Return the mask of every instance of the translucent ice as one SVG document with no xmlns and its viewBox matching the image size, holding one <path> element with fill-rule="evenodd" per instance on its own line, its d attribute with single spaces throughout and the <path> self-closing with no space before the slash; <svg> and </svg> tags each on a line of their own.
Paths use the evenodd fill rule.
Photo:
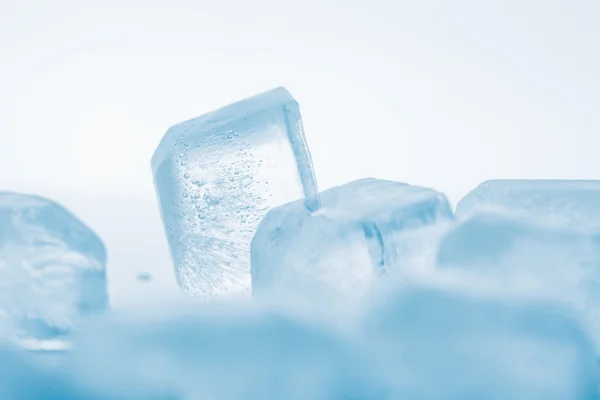
<svg viewBox="0 0 600 400">
<path fill-rule="evenodd" d="M 538 301 L 526 298 L 474 295 L 451 290 L 440 290 L 425 286 L 398 292 L 383 302 L 383 306 L 371 312 L 363 324 L 367 332 L 365 341 L 369 342 L 379 376 L 393 386 L 395 398 L 418 399 L 484 399 L 491 400 L 514 399 L 598 399 L 598 369 L 594 348 L 582 326 L 569 309 L 547 301 Z"/>
<path fill-rule="evenodd" d="M 390 272 L 396 267 L 409 268 L 428 263 L 434 251 L 437 238 L 454 217 L 444 195 L 432 190 L 395 182 L 373 179 L 363 179 L 327 190 L 320 194 L 321 207 L 316 213 L 306 209 L 302 201 L 293 202 L 269 211 L 261 223 L 252 242 L 252 282 L 254 291 L 266 289 L 280 290 L 289 294 L 299 289 L 299 294 L 308 290 L 327 295 L 349 294 L 353 296 L 368 293 L 373 277 Z"/>
<path fill-rule="evenodd" d="M 491 180 L 483 183 L 470 193 L 458 203 L 456 211 L 457 218 L 461 219 L 471 213 L 482 209 L 499 208 L 530 215 L 530 217 L 538 217 L 546 222 L 565 224 L 582 228 L 596 229 L 600 228 L 600 181 L 554 180 Z"/>
<path fill-rule="evenodd" d="M 455 277 L 463 282 L 463 285 L 478 285 L 480 290 L 505 291 L 547 295 L 565 301 L 583 311 L 587 320 L 592 322 L 600 317 L 600 297 L 597 293 L 600 286 L 600 236 L 594 233 L 573 229 L 563 224 L 543 223 L 536 219 L 530 220 L 519 213 L 514 214 L 503 211 L 482 210 L 474 213 L 453 227 L 441 241 L 437 258 L 440 275 L 446 275 L 451 278 L 453 273 L 459 273 Z"/>
<path fill-rule="evenodd" d="M 15 335 L 21 340 L 40 340 L 56 338 L 69 332 L 75 318 L 79 315 L 98 312 L 107 307 L 107 292 L 105 271 L 106 253 L 102 242 L 93 232 L 74 216 L 58 204 L 42 198 L 0 191 L 0 311 L 16 330 Z"/>
<path fill-rule="evenodd" d="M 598 400 L 596 352 L 571 310 L 549 302 L 516 297 L 482 296 L 410 283 L 375 303 L 354 324 L 338 325 L 335 313 L 309 317 L 300 310 L 277 306 L 262 307 L 258 302 L 247 303 L 242 307 L 195 305 L 194 310 L 167 310 L 163 313 L 112 314 L 86 325 L 77 336 L 73 349 L 53 372 L 37 368 L 21 356 L 0 351 L 0 357 L 7 357 L 8 363 L 0 363 L 0 395 L 3 400 L 22 400 L 44 398 L 55 394 L 56 398 L 85 400 L 116 399 L 130 400 L 221 399 L 324 399 L 357 399 L 462 400 L 549 399 Z M 15 397 L 3 396 L 2 387 Z"/>
<path fill-rule="evenodd" d="M 315 200 L 316 186 L 309 149 L 306 144 L 298 104 L 284 88 L 278 88 L 172 127 L 166 134 L 153 156 L 152 165 L 161 211 L 179 284 L 190 295 L 213 295 L 223 293 L 247 293 L 250 287 L 249 245 L 258 223 L 269 208 L 304 197 Z"/>
<path fill-rule="evenodd" d="M 201 307 L 193 312 L 173 313 L 167 317 L 139 319 L 111 317 L 87 328 L 87 332 L 76 343 L 72 376 L 75 381 L 104 394 L 102 398 L 147 399 L 329 399 L 370 398 L 366 376 L 369 367 L 334 329 L 280 311 L 266 310 L 252 306 L 235 308 L 224 307 L 208 310 Z"/>
</svg>

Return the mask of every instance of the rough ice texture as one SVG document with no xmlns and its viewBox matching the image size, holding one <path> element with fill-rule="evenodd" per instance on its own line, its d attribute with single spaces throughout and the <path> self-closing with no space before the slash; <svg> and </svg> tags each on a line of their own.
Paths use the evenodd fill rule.
<svg viewBox="0 0 600 400">
<path fill-rule="evenodd" d="M 398 268 L 408 268 L 427 263 L 435 253 L 436 240 L 454 217 L 445 196 L 433 190 L 400 183 L 369 178 L 356 181 L 324 191 L 320 195 L 321 208 L 315 212 L 307 209 L 301 200 L 271 210 L 261 222 L 252 242 L 252 282 L 254 291 L 281 291 L 291 295 L 297 290 L 305 295 L 307 291 L 322 294 L 347 294 L 358 296 L 369 292 L 374 277 L 391 272 Z"/>
<path fill-rule="evenodd" d="M 462 199 L 457 205 L 456 214 L 457 218 L 461 219 L 478 210 L 485 209 L 498 208 L 529 215 L 550 223 L 565 224 L 583 229 L 592 229 L 596 230 L 600 228 L 600 181 L 556 180 L 491 180 L 483 183 Z"/>
<path fill-rule="evenodd" d="M 162 215 L 179 284 L 187 294 L 199 296 L 240 293 L 247 293 L 250 289 L 250 242 L 259 221 L 270 208 L 304 197 L 314 200 L 317 190 L 310 154 L 305 140 L 298 103 L 284 88 L 277 88 L 172 127 L 166 134 L 153 156 L 152 167 Z"/>
<path fill-rule="evenodd" d="M 0 311 L 15 330 L 12 334 L 23 340 L 41 340 L 57 338 L 70 332 L 74 319 L 80 316 L 105 310 L 108 302 L 105 271 L 106 255 L 103 243 L 90 229 L 60 205 L 43 198 L 0 191 Z"/>
</svg>

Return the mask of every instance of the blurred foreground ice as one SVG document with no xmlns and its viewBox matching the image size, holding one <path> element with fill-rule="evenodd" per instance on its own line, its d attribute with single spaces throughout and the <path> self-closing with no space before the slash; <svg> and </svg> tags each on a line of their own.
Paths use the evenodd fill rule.
<svg viewBox="0 0 600 400">
<path fill-rule="evenodd" d="M 257 303 L 208 305 L 182 310 L 156 310 L 150 315 L 113 314 L 97 320 L 81 332 L 71 352 L 56 355 L 56 363 L 49 363 L 42 355 L 3 349 L 0 376 L 0 398 L 8 400 L 49 399 L 314 399 L 567 399 L 598 399 L 596 352 L 574 312 L 550 300 L 524 296 L 484 295 L 433 284 L 417 278 L 376 299 L 368 309 L 351 320 L 342 321 L 327 310 L 291 308 Z"/>
</svg>

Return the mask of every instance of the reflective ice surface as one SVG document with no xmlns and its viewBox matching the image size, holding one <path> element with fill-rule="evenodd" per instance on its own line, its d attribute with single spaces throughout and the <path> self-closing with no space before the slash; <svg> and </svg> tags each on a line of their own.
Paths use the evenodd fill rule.
<svg viewBox="0 0 600 400">
<path fill-rule="evenodd" d="M 284 88 L 278 88 L 182 123 L 169 129 L 153 156 L 152 167 L 162 215 L 179 284 L 190 295 L 208 295 L 247 293 L 250 289 L 249 244 L 258 223 L 270 208 L 304 197 L 314 199 L 316 187 L 309 150 L 306 144 L 298 104 Z"/>
</svg>

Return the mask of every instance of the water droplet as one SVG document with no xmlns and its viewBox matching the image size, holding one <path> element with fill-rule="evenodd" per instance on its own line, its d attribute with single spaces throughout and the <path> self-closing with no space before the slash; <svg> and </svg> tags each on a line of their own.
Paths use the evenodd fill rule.
<svg viewBox="0 0 600 400">
<path fill-rule="evenodd" d="M 183 192 L 182 195 L 184 198 L 188 198 L 188 196 L 189 196 L 187 192 Z"/>
<path fill-rule="evenodd" d="M 235 175 L 239 175 L 240 171 L 239 173 L 239 170 L 236 169 L 234 172 Z"/>
<path fill-rule="evenodd" d="M 146 272 L 139 272 L 137 276 L 138 281 L 143 282 L 148 282 L 152 279 L 152 275 L 150 273 Z"/>
<path fill-rule="evenodd" d="M 200 213 L 196 216 L 200 219 L 205 219 L 206 217 L 204 214 Z"/>
<path fill-rule="evenodd" d="M 231 139 L 234 137 L 232 135 L 228 135 L 227 138 L 227 139 Z"/>
<path fill-rule="evenodd" d="M 184 160 L 180 162 L 181 166 L 184 166 L 188 164 L 188 161 L 186 160 Z"/>
<path fill-rule="evenodd" d="M 229 179 L 230 182 L 233 182 L 234 180 L 233 176 L 232 178 L 231 176 Z"/>
<path fill-rule="evenodd" d="M 247 221 L 248 220 L 244 217 L 242 217 L 241 220 L 242 223 L 246 223 Z"/>
<path fill-rule="evenodd" d="M 239 133 L 238 132 L 234 132 L 234 136 L 238 136 Z"/>
<path fill-rule="evenodd" d="M 190 175 L 189 173 L 185 173 L 184 176 L 185 179 L 187 179 L 191 176 Z"/>
</svg>

